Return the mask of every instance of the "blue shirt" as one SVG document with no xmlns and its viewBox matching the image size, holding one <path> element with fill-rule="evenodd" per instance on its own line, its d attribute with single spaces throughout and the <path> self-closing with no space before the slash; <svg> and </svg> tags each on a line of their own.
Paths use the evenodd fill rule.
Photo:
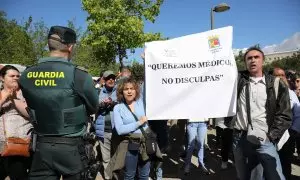
<svg viewBox="0 0 300 180">
<path fill-rule="evenodd" d="M 95 125 L 96 135 L 99 137 L 103 137 L 104 131 L 106 132 L 110 132 L 114 125 L 113 124 L 113 120 L 112 122 L 113 116 L 112 109 L 104 106 L 102 106 L 102 108 L 100 104 L 99 110 L 99 115 L 96 120 Z M 101 90 L 99 96 L 99 102 L 101 105 L 101 103 L 104 99 L 111 98 L 113 102 L 116 102 L 117 100 L 115 90 L 116 92 L 116 88 L 113 88 L 112 91 L 108 91 L 104 86 Z"/>
<path fill-rule="evenodd" d="M 295 93 L 294 91 L 290 90 L 289 89 L 290 103 L 291 101 L 292 115 L 292 124 L 291 129 L 292 129 L 298 132 L 299 134 L 300 132 L 300 104 L 298 98 Z"/>
<path fill-rule="evenodd" d="M 114 118 L 113 119 L 114 125 L 118 134 L 121 135 L 125 135 L 131 133 L 141 133 L 140 128 L 139 130 L 140 125 L 135 119 L 131 112 L 130 111 L 126 106 L 124 103 L 119 103 L 121 104 L 117 104 L 114 108 L 113 115 Z M 145 114 L 143 102 L 143 98 L 139 98 L 138 100 L 134 102 L 134 113 L 137 117 L 139 119 L 143 116 L 145 116 Z M 148 127 L 145 123 L 143 126 L 144 130 L 145 129 Z"/>
<path fill-rule="evenodd" d="M 112 101 L 116 102 L 117 101 L 116 92 L 115 93 L 116 89 L 116 85 L 112 90 L 113 91 L 108 91 L 105 86 L 101 89 L 99 96 L 99 103 L 105 99 L 110 97 L 112 100 Z"/>
</svg>

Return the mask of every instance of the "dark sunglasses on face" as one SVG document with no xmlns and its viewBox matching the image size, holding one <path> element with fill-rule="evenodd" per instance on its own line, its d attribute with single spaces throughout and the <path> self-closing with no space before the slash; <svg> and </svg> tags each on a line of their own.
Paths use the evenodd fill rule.
<svg viewBox="0 0 300 180">
<path fill-rule="evenodd" d="M 109 76 L 105 78 L 104 77 L 105 81 L 110 80 L 110 79 L 115 80 L 115 76 Z"/>
</svg>

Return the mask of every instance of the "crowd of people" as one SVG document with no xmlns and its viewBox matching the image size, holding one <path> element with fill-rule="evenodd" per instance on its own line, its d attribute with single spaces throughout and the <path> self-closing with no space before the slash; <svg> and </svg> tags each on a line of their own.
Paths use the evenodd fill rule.
<svg viewBox="0 0 300 180">
<path fill-rule="evenodd" d="M 170 152 L 168 128 L 168 120 L 148 120 L 145 113 L 145 82 L 138 82 L 132 78 L 130 67 L 121 67 L 118 75 L 108 69 L 102 72 L 98 80 L 93 81 L 90 75 L 83 69 L 72 64 L 70 59 L 76 39 L 76 33 L 71 29 L 60 26 L 52 26 L 48 36 L 48 43 L 50 51 L 50 57 L 40 59 L 37 65 L 30 67 L 21 74 L 15 66 L 7 65 L 1 68 L 0 73 L 1 84 L 0 105 L 0 180 L 10 177 L 10 179 L 70 179 L 95 179 L 98 172 L 102 175 L 103 179 L 148 180 L 153 170 L 152 178 L 159 180 L 163 178 L 163 155 Z M 298 153 L 298 160 L 300 160 L 300 76 L 299 72 L 287 71 L 276 66 L 271 72 L 263 72 L 264 53 L 258 48 L 251 47 L 243 54 L 247 70 L 238 73 L 237 100 L 237 114 L 233 117 L 223 117 L 212 119 L 215 123 L 216 129 L 216 142 L 221 148 L 221 158 L 220 169 L 228 169 L 229 154 L 233 151 L 237 180 L 291 180 L 291 166 L 295 149 Z M 193 152 L 197 150 L 199 169 L 204 176 L 212 173 L 205 161 L 205 152 L 207 144 L 207 133 L 210 119 L 177 120 L 179 142 L 182 147 L 184 163 L 182 170 L 187 178 L 192 173 L 191 159 Z M 11 136 L 23 139 L 30 138 L 31 142 L 27 150 L 31 153 L 29 157 L 17 153 L 8 155 L 2 152 L 8 147 L 8 141 Z M 85 145 L 85 134 L 96 134 L 92 136 L 94 149 L 88 151 Z M 92 157 L 101 166 L 91 173 L 89 167 Z M 89 117 L 94 117 L 89 121 Z"/>
</svg>

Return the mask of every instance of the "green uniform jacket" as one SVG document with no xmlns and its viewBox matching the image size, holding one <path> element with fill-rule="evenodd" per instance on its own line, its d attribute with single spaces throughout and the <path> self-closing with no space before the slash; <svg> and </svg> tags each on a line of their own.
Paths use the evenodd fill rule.
<svg viewBox="0 0 300 180">
<path fill-rule="evenodd" d="M 36 133 L 41 135 L 52 136 L 81 136 L 85 131 L 85 126 L 88 115 L 95 113 L 97 109 L 98 101 L 97 91 L 94 87 L 92 77 L 85 71 L 77 67 L 66 59 L 57 57 L 49 57 L 40 59 L 37 65 L 30 67 L 23 72 L 20 81 L 21 88 L 29 109 L 29 111 L 34 127 Z"/>
</svg>

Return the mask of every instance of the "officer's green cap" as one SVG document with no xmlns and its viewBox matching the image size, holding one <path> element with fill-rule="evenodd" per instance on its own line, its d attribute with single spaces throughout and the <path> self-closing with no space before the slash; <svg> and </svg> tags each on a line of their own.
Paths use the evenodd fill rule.
<svg viewBox="0 0 300 180">
<path fill-rule="evenodd" d="M 76 43 L 76 35 L 75 31 L 69 28 L 61 26 L 52 26 L 50 29 L 48 36 L 48 39 L 53 39 L 59 41 L 64 44 L 69 44 Z M 56 37 L 51 35 L 56 35 L 60 37 L 58 38 Z"/>
</svg>

